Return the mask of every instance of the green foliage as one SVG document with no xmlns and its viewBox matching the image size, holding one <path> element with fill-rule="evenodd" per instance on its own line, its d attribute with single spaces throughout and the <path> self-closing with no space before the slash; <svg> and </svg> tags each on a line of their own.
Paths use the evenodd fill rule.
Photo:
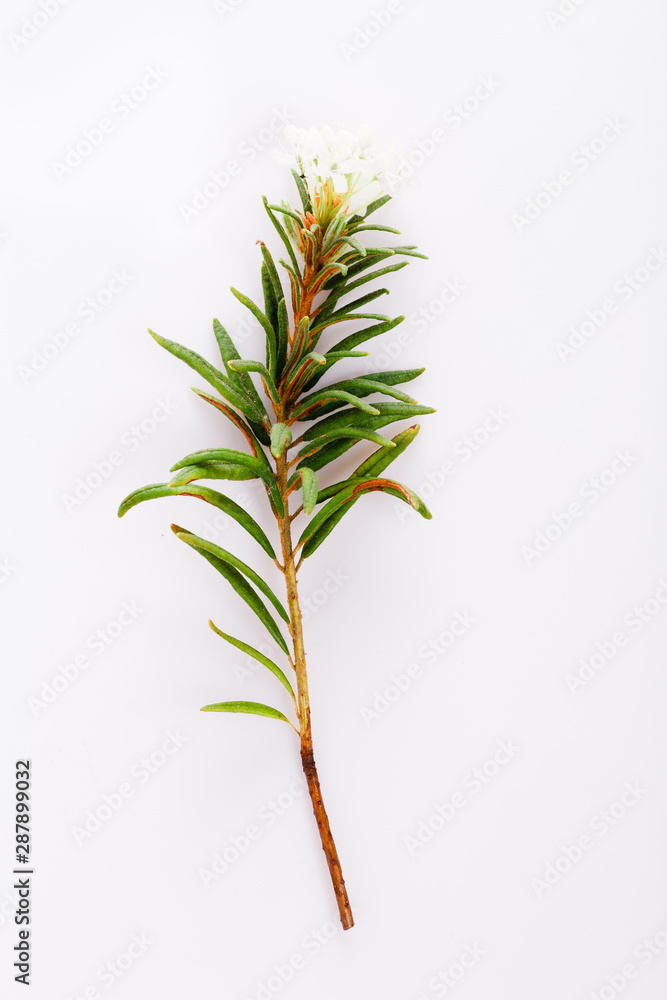
<svg viewBox="0 0 667 1000">
<path fill-rule="evenodd" d="M 281 668 L 261 652 L 248 644 L 221 631 L 213 622 L 209 620 L 209 625 L 215 633 L 237 648 L 265 666 L 272 673 L 276 676 L 290 694 L 296 704 L 296 698 L 291 684 Z"/>
<path fill-rule="evenodd" d="M 177 496 L 195 497 L 220 510 L 245 531 L 285 573 L 287 561 L 311 556 L 364 494 L 382 492 L 407 504 L 424 518 L 432 517 L 422 500 L 408 487 L 382 475 L 415 439 L 420 427 L 416 423 L 388 438 L 378 432 L 388 424 L 435 412 L 398 387 L 419 377 L 423 368 L 391 371 L 351 370 L 342 378 L 324 383 L 333 365 L 369 355 L 356 347 L 395 328 L 405 317 L 363 312 L 363 308 L 390 290 L 381 286 L 351 298 L 357 289 L 406 267 L 410 258 L 423 257 L 412 245 L 369 247 L 362 242 L 367 231 L 396 235 L 397 229 L 368 222 L 369 216 L 390 200 L 384 195 L 369 206 L 363 217 L 333 210 L 330 220 L 314 215 L 310 192 L 299 175 L 293 171 L 300 206 L 263 204 L 288 258 L 276 260 L 265 243 L 259 240 L 262 306 L 234 287 L 230 291 L 258 322 L 265 338 L 261 359 L 243 358 L 225 328 L 215 318 L 213 328 L 221 360 L 221 370 L 190 349 L 151 332 L 156 342 L 199 374 L 215 392 L 194 389 L 198 396 L 224 416 L 245 442 L 244 448 L 219 446 L 192 452 L 172 465 L 173 479 L 136 489 L 120 504 L 119 516 L 146 500 Z M 257 617 L 270 637 L 293 663 L 281 623 L 290 625 L 290 614 L 267 581 L 238 556 L 188 530 L 172 524 L 176 536 L 209 562 Z M 276 522 L 283 566 L 265 529 L 233 499 L 197 481 L 214 479 L 233 481 L 257 480 L 267 495 L 267 515 Z M 253 646 L 208 623 L 228 643 L 265 666 L 292 696 L 299 716 L 298 699 L 282 667 Z M 334 475 L 323 486 L 318 475 L 351 449 L 370 444 L 377 445 L 345 479 Z M 278 710 L 254 702 L 228 701 L 205 706 L 201 711 L 242 712 L 290 721 Z M 286 550 L 294 518 L 308 518 L 295 547 Z M 301 508 L 290 513 L 290 496 L 300 488 Z M 330 336 L 339 323 L 350 324 L 341 340 Z"/>
<path fill-rule="evenodd" d="M 260 703 L 245 701 L 232 701 L 213 704 L 202 707 L 201 711 L 208 712 L 221 712 L 253 714 L 277 719 L 291 724 L 284 714 L 273 708 Z"/>
</svg>

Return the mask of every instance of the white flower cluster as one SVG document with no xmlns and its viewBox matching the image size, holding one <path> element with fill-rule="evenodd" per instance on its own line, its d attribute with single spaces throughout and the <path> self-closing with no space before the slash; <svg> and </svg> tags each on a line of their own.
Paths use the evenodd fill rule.
<svg viewBox="0 0 667 1000">
<path fill-rule="evenodd" d="M 281 160 L 294 166 L 305 179 L 313 201 L 324 183 L 329 180 L 337 195 L 341 195 L 341 201 L 350 211 L 362 214 L 369 203 L 383 194 L 388 185 L 383 185 L 383 176 L 394 166 L 395 154 L 393 150 L 385 150 L 380 147 L 375 136 L 366 125 L 357 130 L 356 134 L 343 130 L 336 132 L 330 127 L 304 129 L 289 125 L 284 131 L 285 136 L 292 146 L 292 155 L 280 155 Z"/>
</svg>

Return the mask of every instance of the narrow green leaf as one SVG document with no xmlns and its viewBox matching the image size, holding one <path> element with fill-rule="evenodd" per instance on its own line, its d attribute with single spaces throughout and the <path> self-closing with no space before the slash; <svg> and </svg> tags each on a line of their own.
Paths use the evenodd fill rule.
<svg viewBox="0 0 667 1000">
<path fill-rule="evenodd" d="M 346 512 L 346 506 L 352 505 L 363 494 L 377 491 L 384 492 L 397 497 L 411 506 L 427 520 L 432 516 L 423 502 L 411 489 L 395 481 L 379 478 L 372 478 L 347 486 L 331 498 L 325 506 L 307 525 L 299 540 L 298 546 L 303 545 L 303 558 L 309 557 L 319 546 Z M 327 524 L 331 518 L 336 518 L 332 524 Z"/>
<path fill-rule="evenodd" d="M 347 244 L 355 250 L 360 256 L 365 257 L 367 252 L 363 244 L 353 236 L 348 232 L 345 236 L 341 237 L 341 241 Z"/>
<path fill-rule="evenodd" d="M 222 631 L 209 619 L 209 625 L 213 631 L 224 639 L 229 643 L 253 658 L 266 667 L 272 673 L 276 676 L 290 694 L 296 703 L 296 697 L 290 682 L 280 667 L 258 650 L 246 643 Z"/>
<path fill-rule="evenodd" d="M 368 225 L 355 225 L 351 231 L 355 233 L 366 231 L 382 231 L 389 232 L 393 234 L 400 234 L 400 231 L 394 228 L 387 226 L 375 224 L 370 224 Z"/>
<path fill-rule="evenodd" d="M 266 415 L 265 410 L 261 407 L 246 393 L 228 379 L 197 353 L 177 343 L 161 337 L 153 331 L 148 331 L 156 341 L 161 346 L 195 370 L 219 392 L 221 396 L 251 419 L 260 423 Z"/>
<path fill-rule="evenodd" d="M 260 324 L 268 337 L 275 338 L 275 334 L 270 322 L 262 310 L 247 296 L 232 286 L 230 289 L 233 295 L 253 314 Z"/>
<path fill-rule="evenodd" d="M 370 203 L 366 208 L 364 212 L 353 216 L 350 218 L 349 222 L 353 223 L 358 220 L 362 221 L 385 204 L 391 199 L 391 195 L 387 194 L 384 194 Z"/>
<path fill-rule="evenodd" d="M 392 329 L 401 323 L 405 317 L 401 315 L 392 320 L 384 321 L 358 331 L 349 335 L 331 347 L 331 352 L 337 352 L 343 350 L 353 349 L 359 344 L 371 339 Z"/>
<path fill-rule="evenodd" d="M 118 516 L 122 517 L 128 510 L 140 503 L 151 499 L 175 496 L 186 496 L 198 498 L 210 504 L 235 520 L 254 538 L 271 559 L 276 559 L 276 555 L 272 545 L 264 532 L 257 522 L 237 503 L 223 494 L 209 488 L 201 486 L 184 486 L 174 487 L 164 483 L 159 483 L 146 486 L 132 492 L 122 502 L 118 511 Z"/>
<path fill-rule="evenodd" d="M 352 393 L 358 398 L 367 396 L 378 392 L 405 403 L 416 403 L 415 399 L 409 395 L 393 387 L 392 383 L 370 377 L 365 377 L 346 380 L 334 384 L 329 388 Z M 319 417 L 341 408 L 345 403 L 337 399 L 318 407 L 316 416 Z"/>
<path fill-rule="evenodd" d="M 400 402 L 388 402 L 380 401 L 376 403 L 377 415 L 370 416 L 353 409 L 347 409 L 323 418 L 304 432 L 304 439 L 309 440 L 328 430 L 343 426 L 361 427 L 365 429 L 377 429 L 394 421 L 435 412 L 433 408 L 425 406 Z"/>
<path fill-rule="evenodd" d="M 292 169 L 292 174 L 294 178 L 303 208 L 305 214 L 309 212 L 312 214 L 312 204 L 310 194 L 303 179 L 296 170 Z"/>
<path fill-rule="evenodd" d="M 347 277 L 350 278 L 383 260 L 396 255 L 424 258 L 426 256 L 416 252 L 414 247 L 403 247 L 367 248 L 367 257 L 354 260 L 352 254 L 348 260 Z M 337 288 L 342 279 L 338 275 L 329 277 L 323 285 L 323 289 L 330 289 Z"/>
<path fill-rule="evenodd" d="M 179 473 L 170 481 L 170 485 L 181 485 L 200 478 L 217 478 L 240 479 L 261 478 L 267 487 L 270 495 L 280 515 L 284 514 L 282 499 L 270 466 L 263 452 L 258 458 L 232 449 L 216 448 L 218 449 L 207 449 L 190 454 L 175 464 L 170 471 L 180 470 L 187 474 L 184 476 Z M 231 474 L 235 468 L 240 474 Z"/>
<path fill-rule="evenodd" d="M 285 366 L 287 354 L 289 326 L 289 322 L 287 308 L 284 296 L 279 302 L 278 307 L 278 325 L 276 355 L 276 379 L 278 380 L 282 375 Z"/>
<path fill-rule="evenodd" d="M 355 394 L 379 392 L 400 401 L 413 404 L 417 401 L 412 397 L 405 393 L 388 384 L 370 377 L 364 377 L 350 380 L 346 383 L 348 390 L 353 391 Z"/>
<path fill-rule="evenodd" d="M 276 373 L 276 360 L 277 344 L 276 340 L 277 314 L 277 305 L 270 276 L 266 264 L 262 262 L 261 269 L 261 278 L 264 296 L 265 313 L 271 330 L 270 335 L 265 328 L 266 358 L 266 368 L 274 378 Z"/>
<path fill-rule="evenodd" d="M 284 296 L 282 286 L 276 265 L 270 252 L 263 241 L 259 240 L 260 248 L 271 282 L 275 299 L 277 304 Z"/>
<path fill-rule="evenodd" d="M 275 458 L 279 458 L 283 453 L 290 443 L 292 439 L 292 434 L 290 428 L 284 423 L 279 422 L 273 425 L 271 432 L 271 453 Z"/>
<path fill-rule="evenodd" d="M 249 470 L 254 472 L 255 476 L 259 476 L 263 470 L 264 466 L 260 459 L 237 450 L 224 448 L 210 448 L 199 450 L 190 454 L 175 463 L 169 470 L 173 472 L 190 465 L 212 463 L 224 463 L 228 462 L 240 465 Z"/>
<path fill-rule="evenodd" d="M 263 203 L 266 211 L 288 252 L 294 268 L 297 273 L 299 272 L 296 256 L 290 238 L 281 223 L 277 220 L 270 207 L 267 198 L 263 196 Z"/>
<path fill-rule="evenodd" d="M 326 364 L 326 359 L 321 355 L 316 352 L 312 351 L 302 357 L 288 381 L 284 391 L 294 398 L 295 398 L 302 389 L 304 383 L 308 382 L 313 371 Z"/>
<path fill-rule="evenodd" d="M 298 227 L 302 229 L 303 223 L 301 217 L 288 207 L 270 204 L 266 206 L 271 210 L 279 212 L 295 221 Z"/>
<path fill-rule="evenodd" d="M 212 712 L 217 712 L 240 713 L 251 714 L 273 718 L 284 721 L 295 728 L 289 720 L 284 714 L 273 708 L 260 703 L 245 701 L 235 701 L 233 702 L 223 702 L 209 705 L 202 707 L 201 711 Z"/>
<path fill-rule="evenodd" d="M 369 404 L 365 403 L 357 397 L 349 393 L 338 390 L 323 389 L 319 392 L 307 396 L 300 400 L 298 407 L 293 411 L 292 416 L 295 419 L 304 419 L 304 415 L 306 411 L 317 404 L 326 402 L 333 399 L 342 400 L 357 408 L 367 414 L 375 415 L 379 414 L 379 410 Z"/>
<path fill-rule="evenodd" d="M 338 427 L 325 432 L 310 440 L 297 455 L 303 458 L 313 454 L 315 449 L 322 447 L 329 442 L 338 441 L 343 438 L 349 438 L 355 441 L 368 440 L 388 448 L 394 448 L 391 440 L 373 431 L 366 430 L 362 428 Z"/>
<path fill-rule="evenodd" d="M 202 538 L 178 525 L 172 524 L 171 528 L 178 538 L 198 551 L 203 555 L 209 554 L 218 559 L 230 565 L 249 579 L 268 599 L 285 622 L 289 623 L 290 619 L 288 614 L 283 605 L 270 586 L 251 567 L 228 551 L 212 542 Z"/>
<path fill-rule="evenodd" d="M 200 465 L 191 465 L 181 468 L 169 481 L 168 486 L 173 488 L 187 485 L 197 480 L 206 479 L 244 481 L 259 478 L 259 474 L 237 463 L 208 463 Z"/>
<path fill-rule="evenodd" d="M 360 464 L 352 473 L 352 477 L 359 478 L 367 477 L 376 478 L 402 453 L 403 453 L 416 437 L 420 429 L 420 424 L 415 424 L 395 436 L 392 440 L 393 448 L 384 447 L 380 448 Z"/>
<path fill-rule="evenodd" d="M 238 352 L 230 336 L 217 318 L 213 318 L 213 324 L 214 334 L 216 338 L 222 359 L 225 366 L 229 360 L 233 360 L 239 357 Z"/>
<path fill-rule="evenodd" d="M 302 491 L 302 499 L 304 512 L 309 516 L 312 512 L 317 502 L 318 492 L 318 478 L 315 472 L 308 467 L 304 467 L 301 471 Z"/>
<path fill-rule="evenodd" d="M 410 401 L 415 402 L 412 398 L 401 393 L 399 398 L 396 393 L 386 390 L 384 386 L 393 386 L 400 383 L 410 381 L 423 373 L 424 368 L 401 371 L 372 372 L 357 379 L 347 380 L 332 384 L 331 388 L 338 388 L 353 392 L 357 397 L 364 397 L 369 395 L 373 392 L 382 392 L 406 402 Z M 317 418 L 340 408 L 342 404 L 338 401 L 332 401 L 317 409 Z M 311 377 L 306 384 L 309 389 L 315 380 Z M 372 383 L 379 383 L 382 387 L 372 387 Z M 332 355 L 326 355 L 327 359 Z"/>
<path fill-rule="evenodd" d="M 316 323 L 313 329 L 315 331 L 328 326 L 336 322 L 340 322 L 344 316 L 350 316 L 354 309 L 359 308 L 368 303 L 383 295 L 388 294 L 389 290 L 386 288 L 379 288 L 344 305 L 334 312 L 329 312 L 325 309 L 322 314 L 318 315 Z"/>
<path fill-rule="evenodd" d="M 262 433 L 262 439 L 266 439 L 265 444 L 269 440 L 263 427 L 250 422 L 246 423 L 241 416 L 224 404 L 221 400 L 193 387 L 192 391 L 202 399 L 224 414 L 243 434 L 257 457 L 262 455 L 259 433 Z"/>
<path fill-rule="evenodd" d="M 213 319 L 213 329 L 224 365 L 225 371 L 228 375 L 230 382 L 234 383 L 240 390 L 251 398 L 256 405 L 257 412 L 264 414 L 265 410 L 264 405 L 250 377 L 246 373 L 233 371 L 228 368 L 228 361 L 238 360 L 240 356 L 230 336 L 218 320 Z"/>
<path fill-rule="evenodd" d="M 235 591 L 255 614 L 274 640 L 285 653 L 289 655 L 288 648 L 277 624 L 259 596 L 241 572 L 227 561 L 219 558 L 207 550 L 201 548 L 197 551 L 227 580 Z"/>
<path fill-rule="evenodd" d="M 318 319 L 331 314 L 337 302 L 341 298 L 367 282 L 371 281 L 393 271 L 397 271 L 409 265 L 409 261 L 401 261 L 399 262 L 377 270 L 363 276 L 353 281 L 337 284 L 335 288 L 331 290 L 329 295 L 318 313 Z"/>
<path fill-rule="evenodd" d="M 338 427 L 348 426 L 368 431 L 374 431 L 399 419 L 434 412 L 432 408 L 400 403 L 380 403 L 376 405 L 381 411 L 380 416 L 368 416 L 355 410 L 346 410 L 324 418 L 306 432 L 305 437 L 311 438 Z M 321 469 L 342 455 L 356 443 L 353 439 L 332 440 L 311 457 L 305 458 L 301 461 L 315 470 Z"/>
<path fill-rule="evenodd" d="M 325 253 L 330 251 L 334 246 L 338 242 L 349 221 L 346 215 L 342 213 L 334 217 L 332 221 L 328 224 L 322 245 L 322 251 Z"/>
<path fill-rule="evenodd" d="M 228 366 L 231 370 L 239 372 L 255 372 L 260 374 L 266 386 L 268 394 L 275 403 L 280 403 L 280 396 L 273 378 L 265 365 L 258 361 L 252 360 L 240 359 L 228 362 Z"/>
<path fill-rule="evenodd" d="M 418 423 L 394 436 L 392 440 L 393 447 L 381 447 L 367 458 L 352 472 L 347 480 L 335 483 L 318 491 L 317 504 L 325 501 L 349 485 L 354 485 L 365 479 L 378 477 L 409 445 L 413 441 L 420 429 Z"/>
</svg>

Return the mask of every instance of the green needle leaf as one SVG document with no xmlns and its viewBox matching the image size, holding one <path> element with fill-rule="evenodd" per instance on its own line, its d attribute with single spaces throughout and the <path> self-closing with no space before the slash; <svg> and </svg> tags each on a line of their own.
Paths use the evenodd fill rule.
<svg viewBox="0 0 667 1000">
<path fill-rule="evenodd" d="M 425 518 L 430 519 L 432 515 L 426 506 L 414 491 L 396 481 L 379 478 L 371 478 L 349 485 L 332 497 L 321 511 L 309 522 L 301 536 L 297 547 L 303 545 L 303 558 L 309 557 L 321 544 L 347 511 L 362 494 L 377 491 L 388 493 L 406 502 Z"/>
<path fill-rule="evenodd" d="M 394 446 L 391 440 L 375 432 L 361 428 L 337 427 L 311 439 L 297 455 L 302 458 L 312 453 L 315 448 L 321 447 L 330 442 L 339 440 L 343 438 L 350 438 L 356 441 L 361 440 L 368 440 L 392 450 Z"/>
<path fill-rule="evenodd" d="M 268 598 L 285 622 L 289 623 L 290 619 L 288 614 L 281 602 L 269 585 L 249 566 L 237 557 L 214 543 L 200 537 L 177 525 L 172 524 L 171 528 L 178 538 L 202 554 L 209 554 L 220 560 L 229 564 L 245 576 Z"/>
<path fill-rule="evenodd" d="M 346 243 L 356 251 L 360 256 L 365 257 L 367 252 L 366 248 L 353 236 L 348 234 L 342 237 L 341 241 Z"/>
<path fill-rule="evenodd" d="M 273 708 L 260 703 L 245 701 L 235 701 L 231 702 L 223 702 L 209 705 L 202 707 L 201 711 L 210 712 L 218 712 L 241 713 L 251 714 L 268 717 L 284 721 L 294 729 L 295 728 L 289 720 L 284 714 Z"/>
<path fill-rule="evenodd" d="M 299 273 L 298 264 L 291 241 L 284 228 L 276 218 L 272 211 L 267 198 L 263 195 L 263 202 L 268 215 L 283 243 L 288 251 L 295 272 Z"/>
<path fill-rule="evenodd" d="M 190 454 L 173 465 L 170 471 L 181 470 L 183 476 L 179 473 L 170 481 L 170 485 L 183 485 L 196 479 L 207 478 L 235 479 L 240 480 L 255 478 L 261 478 L 265 484 L 274 503 L 282 517 L 284 510 L 282 499 L 270 466 L 263 452 L 257 457 L 231 449 L 207 449 Z"/>
<path fill-rule="evenodd" d="M 202 548 L 196 549 L 230 584 L 237 593 L 253 611 L 264 626 L 269 634 L 284 652 L 289 655 L 288 647 L 275 621 L 266 607 L 255 591 L 250 585 L 242 573 L 229 562 L 218 557 L 211 552 Z"/>
<path fill-rule="evenodd" d="M 259 322 L 263 328 L 267 337 L 274 338 L 275 333 L 268 319 L 262 310 L 248 297 L 233 287 L 229 287 L 232 293 L 242 304 L 246 306 Z"/>
<path fill-rule="evenodd" d="M 312 212 L 312 204 L 310 194 L 302 178 L 295 169 L 291 171 L 295 181 L 303 207 L 304 213 Z"/>
<path fill-rule="evenodd" d="M 142 502 L 157 498 L 177 496 L 186 496 L 198 498 L 210 504 L 235 520 L 254 538 L 271 559 L 276 559 L 276 555 L 272 545 L 264 532 L 257 522 L 240 506 L 236 502 L 222 494 L 207 487 L 191 485 L 174 487 L 164 483 L 149 485 L 136 490 L 129 494 L 120 505 L 117 516 L 122 517 L 128 510 Z"/>
<path fill-rule="evenodd" d="M 318 478 L 315 472 L 307 467 L 301 468 L 302 492 L 302 499 L 304 512 L 308 515 L 312 513 L 317 502 L 318 494 Z"/>
<path fill-rule="evenodd" d="M 167 485 L 171 487 L 182 487 L 200 479 L 205 479 L 243 481 L 259 478 L 259 474 L 239 464 L 228 462 L 229 463 L 220 462 L 216 463 L 212 462 L 200 465 L 189 465 L 182 468 L 174 475 Z"/>
<path fill-rule="evenodd" d="M 197 353 L 177 343 L 158 336 L 153 330 L 148 331 L 158 344 L 187 364 L 204 378 L 219 392 L 221 396 L 251 419 L 260 423 L 267 415 L 259 400 L 254 400 L 244 391 L 232 382 Z"/>
<path fill-rule="evenodd" d="M 258 361 L 238 359 L 228 362 L 228 366 L 232 371 L 241 372 L 255 372 L 261 375 L 270 397 L 276 404 L 280 404 L 280 396 L 272 376 L 265 365 Z"/>
<path fill-rule="evenodd" d="M 365 403 L 356 396 L 341 390 L 330 389 L 324 389 L 318 392 L 302 398 L 297 408 L 293 411 L 292 416 L 294 419 L 303 420 L 307 410 L 314 406 L 333 400 L 341 400 L 350 404 L 366 414 L 373 415 L 378 415 L 380 411 L 375 407 Z M 305 419 L 312 419 L 312 417 L 308 417 Z"/>
<path fill-rule="evenodd" d="M 409 446 L 419 432 L 420 426 L 416 424 L 396 435 L 392 440 L 392 447 L 382 447 L 374 452 L 355 469 L 347 480 L 335 483 L 319 491 L 317 500 L 318 504 L 330 498 L 349 485 L 355 485 L 369 477 L 376 478 Z"/>
<path fill-rule="evenodd" d="M 264 466 L 260 459 L 234 449 L 218 448 L 210 448 L 197 451 L 186 456 L 175 463 L 169 470 L 173 472 L 186 466 L 211 462 L 220 463 L 228 462 L 241 465 L 259 475 Z"/>
<path fill-rule="evenodd" d="M 213 631 L 224 639 L 229 643 L 261 663 L 274 674 L 288 691 L 296 703 L 295 693 L 288 679 L 280 667 L 258 650 L 246 643 L 222 631 L 209 619 L 209 625 Z"/>
<path fill-rule="evenodd" d="M 292 434 L 290 429 L 285 423 L 277 423 L 273 425 L 271 432 L 271 453 L 275 458 L 279 458 L 283 453 L 290 443 L 292 439 Z"/>
</svg>

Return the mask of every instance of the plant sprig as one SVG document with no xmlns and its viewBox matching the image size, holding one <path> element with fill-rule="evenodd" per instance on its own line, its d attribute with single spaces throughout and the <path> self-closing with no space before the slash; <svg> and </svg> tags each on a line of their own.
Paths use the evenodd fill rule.
<svg viewBox="0 0 667 1000">
<path fill-rule="evenodd" d="M 265 357 L 261 360 L 242 358 L 224 327 L 214 319 L 214 332 L 221 358 L 218 368 L 188 348 L 149 331 L 159 344 L 199 374 L 213 390 L 193 390 L 233 424 L 237 440 L 234 447 L 213 447 L 189 454 L 172 465 L 172 480 L 135 489 L 120 505 L 119 516 L 146 500 L 171 496 L 192 496 L 224 512 L 249 534 L 285 577 L 287 608 L 259 573 L 232 553 L 174 524 L 174 535 L 206 559 L 251 610 L 285 656 L 294 684 L 280 666 L 254 647 L 208 622 L 217 635 L 264 666 L 291 696 L 295 721 L 268 705 L 245 701 L 225 701 L 205 705 L 202 711 L 256 714 L 288 723 L 300 739 L 301 759 L 344 928 L 354 923 L 341 868 L 322 798 L 314 757 L 306 665 L 297 582 L 298 568 L 317 550 L 364 495 L 378 491 L 405 502 L 424 518 L 432 517 L 422 500 L 408 487 L 384 475 L 387 468 L 414 441 L 420 426 L 414 423 L 390 438 L 378 432 L 390 424 L 434 412 L 397 387 L 418 377 L 424 369 L 367 372 L 321 385 L 321 381 L 340 360 L 366 356 L 355 347 L 394 328 L 403 320 L 363 309 L 389 290 L 383 287 L 348 300 L 362 285 L 407 266 L 406 259 L 373 269 L 393 257 L 424 257 L 412 246 L 366 247 L 359 235 L 372 230 L 396 233 L 391 227 L 368 224 L 367 218 L 389 200 L 387 194 L 369 203 L 363 216 L 349 211 L 350 191 L 339 197 L 329 179 L 312 189 L 297 170 L 293 172 L 302 209 L 264 203 L 266 212 L 290 259 L 276 262 L 266 244 L 260 240 L 263 307 L 233 287 L 232 292 L 260 324 L 265 336 Z M 199 481 L 252 480 L 261 482 L 277 526 L 277 547 L 257 522 L 235 501 Z M 370 442 L 378 445 L 349 476 L 322 486 L 317 475 L 356 446 Z M 324 343 L 331 327 L 362 320 L 372 322 L 328 346 Z M 293 524 L 298 518 L 306 521 L 296 541 L 292 538 Z"/>
</svg>

